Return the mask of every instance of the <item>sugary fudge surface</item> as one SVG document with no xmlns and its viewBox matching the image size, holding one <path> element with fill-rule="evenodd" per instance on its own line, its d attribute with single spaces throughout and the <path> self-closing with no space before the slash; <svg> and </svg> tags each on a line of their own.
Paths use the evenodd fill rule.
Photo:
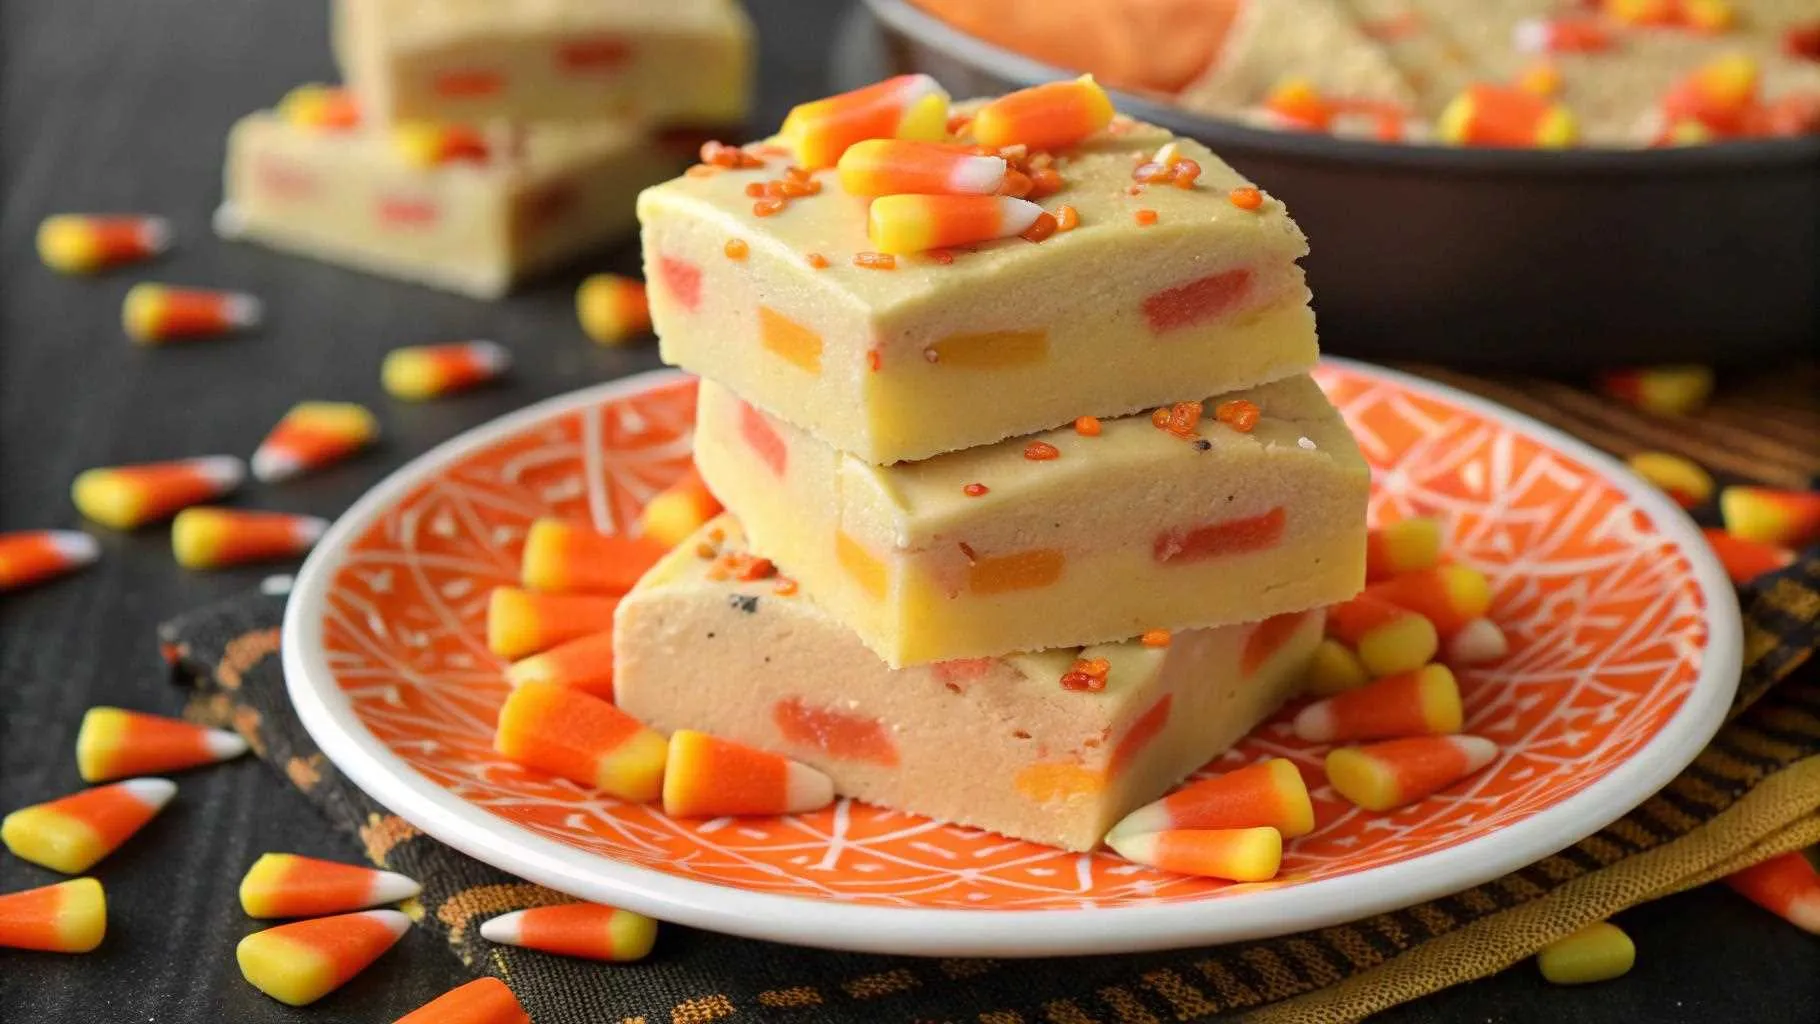
<svg viewBox="0 0 1820 1024">
<path fill-rule="evenodd" d="M 661 731 L 694 728 L 788 755 L 829 773 L 841 794 L 888 807 L 1075 850 L 1092 849 L 1113 823 L 1225 750 L 1294 693 L 1323 623 L 1320 610 L 1245 625 L 1174 633 L 1165 647 L 1133 641 L 1030 655 L 958 660 L 893 671 L 872 654 L 854 633 L 801 592 L 780 594 L 780 578 L 751 571 L 751 556 L 736 521 L 723 516 L 671 553 L 622 602 L 615 617 L 616 700 L 624 710 Z M 1060 680 L 1077 663 L 1097 660 L 1105 661 L 1103 689 L 1067 689 Z"/>
<path fill-rule="evenodd" d="M 1297 377 L 1190 406 L 1181 432 L 1157 427 L 1149 414 L 1101 422 L 1096 437 L 1065 428 L 916 462 L 879 467 L 838 451 L 706 380 L 700 384 L 695 458 L 707 485 L 740 517 L 755 546 L 791 568 L 806 589 L 892 666 L 1118 640 L 1155 628 L 1193 628 L 1246 622 L 1345 600 L 1362 588 L 1368 470 L 1345 424 L 1309 377 Z M 1215 419 L 1221 408 L 1241 400 L 1255 407 L 1256 423 L 1244 433 Z"/>
<path fill-rule="evenodd" d="M 460 154 L 423 157 L 421 153 L 452 144 L 434 139 L 441 127 L 425 126 L 418 159 L 410 157 L 393 131 L 371 125 L 335 126 L 301 123 L 269 110 L 243 118 L 230 132 L 225 173 L 225 202 L 218 224 L 223 233 L 340 264 L 481 297 L 498 297 L 517 279 L 572 259 L 634 228 L 633 199 L 639 189 L 673 172 L 679 161 L 633 128 L 610 124 L 528 128 L 517 141 L 464 134 Z"/>
<path fill-rule="evenodd" d="M 336 0 L 333 43 L 344 75 L 386 120 L 425 118 L 471 122 L 630 118 L 649 124 L 719 126 L 741 122 L 749 105 L 753 43 L 750 23 L 736 0 L 360 0 Z"/>
<path fill-rule="evenodd" d="M 1299 260 L 1307 243 L 1280 203 L 1266 196 L 1258 209 L 1243 209 L 1228 198 L 1244 179 L 1204 147 L 1156 127 L 1116 116 L 1107 128 L 1052 155 L 1062 187 L 1039 201 L 1048 212 L 1071 208 L 1079 224 L 1034 243 L 1017 236 L 893 257 L 891 270 L 855 264 L 875 260 L 867 197 L 848 193 L 832 168 L 813 172 L 817 190 L 762 216 L 751 193 L 786 175 L 793 157 L 775 146 L 747 147 L 759 167 L 704 166 L 642 194 L 639 205 L 652 314 L 665 360 L 717 380 L 844 451 L 877 464 L 925 457 L 1053 427 L 1084 414 L 1111 416 L 1305 373 L 1318 358 L 1315 328 Z M 1192 187 L 1136 182 L 1132 173 L 1166 146 L 1200 167 Z"/>
</svg>

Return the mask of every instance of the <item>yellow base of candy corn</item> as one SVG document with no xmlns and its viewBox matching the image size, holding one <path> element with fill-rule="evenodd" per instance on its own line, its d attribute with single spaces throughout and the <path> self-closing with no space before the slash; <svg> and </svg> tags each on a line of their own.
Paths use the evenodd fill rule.
<svg viewBox="0 0 1820 1024">
<path fill-rule="evenodd" d="M 1627 934 L 1610 922 L 1599 922 L 1547 946 L 1537 954 L 1537 963 L 1545 979 L 1554 984 L 1563 985 L 1582 984 L 1613 979 L 1625 975 L 1635 963 L 1635 945 Z"/>
</svg>

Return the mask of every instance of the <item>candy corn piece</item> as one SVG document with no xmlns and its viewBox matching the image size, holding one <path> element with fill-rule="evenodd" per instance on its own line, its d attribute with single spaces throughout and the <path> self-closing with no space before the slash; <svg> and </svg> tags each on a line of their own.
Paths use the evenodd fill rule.
<svg viewBox="0 0 1820 1024">
<path fill-rule="evenodd" d="M 1461 565 L 1441 565 L 1431 569 L 1408 573 L 1368 586 L 1365 593 L 1422 615 L 1431 622 L 1442 639 L 1450 639 L 1470 622 L 1485 616 L 1491 605 L 1490 584 L 1486 577 L 1476 570 Z"/>
<path fill-rule="evenodd" d="M 99 946 L 106 932 L 106 899 L 101 883 L 92 878 L 80 878 L 39 888 L 0 895 L 0 947 L 66 953 L 86 953 Z"/>
<path fill-rule="evenodd" d="M 407 165 L 424 171 L 447 164 L 465 161 L 483 163 L 488 160 L 490 153 L 487 141 L 479 130 L 465 125 L 430 121 L 413 120 L 395 123 L 391 128 L 394 149 Z"/>
<path fill-rule="evenodd" d="M 122 309 L 122 325 L 128 336 L 140 344 L 156 344 L 168 341 L 212 337 L 258 326 L 263 316 L 263 304 L 254 296 L 240 292 L 175 287 L 142 282 L 128 291 Z"/>
<path fill-rule="evenodd" d="M 1449 103 L 1437 120 L 1437 133 L 1443 141 L 1458 145 L 1551 148 L 1564 148 L 1573 144 L 1578 138 L 1577 121 L 1567 108 L 1522 89 L 1481 83 L 1468 88 Z"/>
<path fill-rule="evenodd" d="M 1735 586 L 1747 585 L 1762 575 L 1782 569 L 1793 563 L 1795 557 L 1792 551 L 1772 545 L 1742 539 L 1717 528 L 1707 528 L 1702 532 Z"/>
<path fill-rule="evenodd" d="M 1030 227 L 1043 212 L 1041 207 L 1027 200 L 1004 196 L 922 195 L 893 195 L 874 198 L 869 209 L 868 232 L 872 244 L 882 253 L 909 254 L 939 248 L 954 247 L 1018 235 Z"/>
<path fill-rule="evenodd" d="M 526 588 L 551 592 L 625 593 L 673 546 L 654 539 L 602 534 L 582 525 L 551 518 L 536 519 L 527 534 L 521 561 L 521 581 Z"/>
<path fill-rule="evenodd" d="M 1162 798 L 1130 813 L 1110 830 L 1108 841 L 1125 836 L 1185 829 L 1216 830 L 1271 826 L 1287 839 L 1312 833 L 1315 824 L 1313 808 L 1304 780 L 1292 761 L 1274 758 L 1220 775 L 1195 781 Z"/>
<path fill-rule="evenodd" d="M 165 717 L 103 706 L 90 708 L 84 716 L 76 741 L 77 766 L 82 780 L 93 783 L 139 775 L 156 774 L 216 763 L 242 755 L 248 744 L 236 734 Z"/>
<path fill-rule="evenodd" d="M 452 990 L 399 1019 L 393 1024 L 532 1024 L 531 1019 L 510 989 L 497 978 L 483 977 Z"/>
<path fill-rule="evenodd" d="M 1423 616 L 1366 592 L 1330 608 L 1326 624 L 1326 633 L 1351 647 L 1367 671 L 1376 676 L 1409 671 L 1427 664 L 1437 653 L 1439 642 L 1435 626 Z"/>
<path fill-rule="evenodd" d="M 1728 0 L 1681 0 L 1681 15 L 1687 26 L 1697 31 L 1712 34 L 1722 33 L 1733 27 L 1737 21 L 1737 10 Z"/>
<path fill-rule="evenodd" d="M 168 462 L 93 469 L 81 473 L 72 484 L 72 501 L 86 518 L 117 529 L 128 529 L 171 516 L 183 508 L 217 499 L 235 490 L 245 478 L 245 464 L 233 456 L 209 456 Z"/>
<path fill-rule="evenodd" d="M 299 403 L 291 409 L 261 443 L 250 462 L 253 475 L 264 483 L 282 482 L 343 460 L 372 443 L 379 435 L 379 422 L 368 409 L 358 404 L 312 401 Z"/>
<path fill-rule="evenodd" d="M 1050 150 L 1071 146 L 1106 128 L 1115 113 L 1111 100 L 1090 74 L 1071 81 L 1046 83 L 1007 94 L 989 103 L 977 112 L 972 122 L 973 137 L 982 145 L 997 148 L 1021 144 L 1033 150 Z"/>
<path fill-rule="evenodd" d="M 796 164 L 810 171 L 835 166 L 849 146 L 868 139 L 883 138 L 936 141 L 945 135 L 950 97 L 929 75 L 912 74 L 893 77 L 866 87 L 796 106 L 788 113 L 780 129 L 780 141 L 794 153 Z"/>
<path fill-rule="evenodd" d="M 1695 70 L 1669 90 L 1662 100 L 1662 115 L 1670 122 L 1686 119 L 1696 120 L 1721 136 L 1734 136 L 1744 132 L 1752 115 L 1759 106 L 1760 69 L 1756 59 L 1741 53 L 1731 53 L 1718 56 Z"/>
<path fill-rule="evenodd" d="M 1631 470 L 1662 491 L 1684 508 L 1695 508 L 1710 499 L 1714 490 L 1714 482 L 1710 474 L 1697 464 L 1683 457 L 1671 453 L 1647 451 L 1632 456 L 1626 461 Z"/>
<path fill-rule="evenodd" d="M 1121 856 L 1133 862 L 1176 873 L 1246 882 L 1263 881 L 1274 877 L 1281 865 L 1282 836 L 1276 829 L 1267 827 L 1227 829 L 1186 829 L 1108 837 L 1108 845 Z"/>
<path fill-rule="evenodd" d="M 1604 0 L 1602 7 L 1605 13 L 1615 21 L 1634 26 L 1661 26 L 1672 25 L 1678 18 L 1681 0 Z"/>
<path fill-rule="evenodd" d="M 1376 582 L 1404 573 L 1431 568 L 1439 563 L 1442 547 L 1442 529 L 1439 521 L 1429 517 L 1413 517 L 1368 531 L 1367 540 L 1367 581 Z"/>
<path fill-rule="evenodd" d="M 1503 631 L 1489 619 L 1474 619 L 1448 640 L 1442 658 L 1448 665 L 1457 667 L 1490 664 L 1501 660 L 1509 653 L 1509 642 Z"/>
<path fill-rule="evenodd" d="M 1514 86 L 1523 91 L 1545 98 L 1559 95 L 1564 87 L 1564 79 L 1560 68 L 1552 62 L 1542 61 L 1528 66 L 1517 73 L 1513 80 Z"/>
<path fill-rule="evenodd" d="M 649 917 L 613 907 L 584 903 L 578 903 L 521 910 L 488 920 L 479 928 L 482 937 L 492 942 L 537 950 L 558 955 L 604 961 L 627 962 L 644 958 L 654 946 L 658 923 Z"/>
<path fill-rule="evenodd" d="M 36 241 L 41 260 L 49 268 L 67 274 L 86 274 L 116 266 L 143 261 L 167 251 L 171 241 L 171 229 L 168 221 L 161 217 L 129 215 L 114 216 L 64 214 L 48 217 L 40 224 Z"/>
<path fill-rule="evenodd" d="M 559 644 L 543 652 L 513 663 L 506 671 L 506 679 L 516 687 L 531 683 L 549 683 L 564 686 L 597 696 L 608 701 L 613 700 L 613 631 L 608 629 Z"/>
<path fill-rule="evenodd" d="M 404 400 L 421 401 L 469 389 L 498 378 L 510 368 L 511 359 L 509 351 L 492 341 L 472 341 L 439 345 L 398 348 L 388 353 L 382 365 L 382 385 L 391 396 Z"/>
<path fill-rule="evenodd" d="M 1807 932 L 1820 934 L 1820 876 L 1813 864 L 1800 851 L 1789 851 L 1727 876 L 1726 884 L 1755 903 Z"/>
<path fill-rule="evenodd" d="M 175 784 L 160 778 L 139 778 L 78 792 L 69 796 L 13 811 L 0 824 L 0 839 L 17 857 L 66 874 L 81 873 L 115 850 L 156 815 L 176 793 Z"/>
<path fill-rule="evenodd" d="M 1635 945 L 1628 935 L 1611 922 L 1599 922 L 1545 946 L 1537 955 L 1537 964 L 1544 978 L 1552 984 L 1563 985 L 1583 984 L 1613 979 L 1626 974 L 1635 963 Z"/>
<path fill-rule="evenodd" d="M 1292 724 L 1297 737 L 1307 742 L 1327 743 L 1423 735 L 1457 733 L 1463 725 L 1463 709 L 1455 676 L 1446 666 L 1437 664 L 1380 678 L 1360 688 L 1347 691 L 1308 705 L 1297 714 Z"/>
<path fill-rule="evenodd" d="M 1303 78 L 1290 78 L 1279 82 L 1266 94 L 1262 107 L 1276 124 L 1285 127 L 1316 131 L 1326 131 L 1337 113 L 1335 107 L 1322 96 L 1311 81 Z"/>
<path fill-rule="evenodd" d="M 99 545 L 93 537 L 81 532 L 44 530 L 0 534 L 0 591 L 15 589 L 52 579 L 91 564 L 99 558 Z"/>
<path fill-rule="evenodd" d="M 1727 532 L 1740 539 L 1788 548 L 1801 548 L 1820 540 L 1820 491 L 1799 492 L 1751 486 L 1730 486 L 1720 493 L 1720 509 Z"/>
<path fill-rule="evenodd" d="M 651 319 L 645 287 L 642 282 L 616 274 L 597 274 L 586 278 L 579 287 L 576 299 L 579 321 L 585 333 L 596 342 L 607 345 L 618 345 L 651 332 Z"/>
<path fill-rule="evenodd" d="M 779 815 L 805 812 L 825 807 L 835 799 L 832 780 L 821 771 L 787 758 L 693 730 L 678 730 L 670 738 L 669 760 L 662 786 L 664 812 L 673 817 L 716 817 L 726 815 Z"/>
<path fill-rule="evenodd" d="M 1597 383 L 1602 392 L 1643 411 L 1661 415 L 1679 415 L 1695 412 L 1705 404 L 1714 386 L 1713 372 L 1710 368 L 1698 365 L 1671 365 L 1609 372 L 1599 377 Z"/>
<path fill-rule="evenodd" d="M 1366 685 L 1371 679 L 1370 674 L 1354 652 L 1338 640 L 1328 637 L 1319 642 L 1312 654 L 1305 680 L 1309 692 L 1318 697 L 1329 696 Z"/>
<path fill-rule="evenodd" d="M 275 999 L 292 1006 L 303 1006 L 318 1000 L 343 985 L 393 946 L 410 926 L 409 918 L 394 910 L 373 910 L 296 922 L 247 935 L 237 946 L 236 955 L 243 977 L 256 988 Z"/>
<path fill-rule="evenodd" d="M 1325 770 L 1330 785 L 1343 797 L 1365 810 L 1381 813 L 1419 801 L 1462 780 L 1489 765 L 1499 753 L 1495 744 L 1481 737 L 1465 735 L 1406 737 L 1363 746 L 1336 748 L 1325 758 Z"/>
<path fill-rule="evenodd" d="M 276 108 L 278 115 L 290 124 L 325 131 L 348 130 L 359 126 L 361 119 L 357 101 L 350 90 L 319 84 L 306 84 L 293 89 L 280 100 Z"/>
<path fill-rule="evenodd" d="M 541 593 L 500 586 L 491 593 L 487 618 L 488 644 L 491 651 L 504 659 L 515 660 L 543 651 L 569 640 L 611 629 L 618 598 L 614 596 Z"/>
<path fill-rule="evenodd" d="M 668 747 L 664 738 L 606 701 L 574 689 L 548 683 L 530 683 L 513 690 L 501 708 L 495 738 L 495 750 L 515 762 L 586 785 L 596 787 L 622 799 L 639 802 L 653 800 L 661 794 Z"/>
<path fill-rule="evenodd" d="M 172 525 L 173 554 L 179 564 L 188 569 L 213 569 L 255 562 L 294 559 L 309 551 L 328 528 L 328 521 L 317 517 L 273 512 L 244 511 L 214 507 L 193 507 L 179 513 Z"/>
<path fill-rule="evenodd" d="M 1520 52 L 1536 54 L 1555 53 L 1597 53 L 1611 49 L 1615 43 L 1615 36 L 1601 21 L 1588 17 L 1558 16 L 1550 18 L 1530 18 L 1522 20 L 1514 26 L 1512 37 L 1513 47 Z"/>
<path fill-rule="evenodd" d="M 401 874 L 284 853 L 265 853 L 254 862 L 240 884 L 239 897 L 244 913 L 253 918 L 315 917 L 358 910 L 411 898 L 421 893 L 421 885 Z"/>
<path fill-rule="evenodd" d="M 895 139 L 870 139 L 853 144 L 841 157 L 838 164 L 841 187 L 851 195 L 880 196 L 899 194 L 950 194 L 995 195 L 1004 185 L 1008 164 L 1002 157 L 975 154 L 966 147 Z"/>
<path fill-rule="evenodd" d="M 723 511 L 721 503 L 708 489 L 693 462 L 678 481 L 652 497 L 640 514 L 636 529 L 637 535 L 668 548 L 673 548 Z"/>
</svg>

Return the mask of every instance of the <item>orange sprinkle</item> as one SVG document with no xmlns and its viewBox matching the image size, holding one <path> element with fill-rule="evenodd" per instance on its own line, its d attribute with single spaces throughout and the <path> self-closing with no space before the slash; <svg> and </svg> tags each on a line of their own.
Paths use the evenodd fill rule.
<svg viewBox="0 0 1820 1024">
<path fill-rule="evenodd" d="M 1006 172 L 1005 179 L 999 190 L 999 194 L 1020 198 L 1027 197 L 1033 188 L 1033 183 L 1030 177 L 1015 169 L 1011 169 Z"/>
<path fill-rule="evenodd" d="M 1147 226 L 1154 225 L 1158 219 L 1158 215 L 1155 210 L 1147 208 L 1140 208 L 1135 213 L 1135 220 L 1141 226 Z"/>
<path fill-rule="evenodd" d="M 795 579 L 779 576 L 774 585 L 774 592 L 781 596 L 791 596 L 797 593 L 799 586 Z"/>
<path fill-rule="evenodd" d="M 1039 440 L 1028 444 L 1023 453 L 1025 458 L 1034 461 L 1047 461 L 1059 458 L 1061 452 L 1053 445 Z"/>
<path fill-rule="evenodd" d="M 1171 634 L 1168 630 L 1160 629 L 1153 629 L 1142 633 L 1141 642 L 1146 647 L 1160 648 L 1169 646 L 1171 642 Z"/>
<path fill-rule="evenodd" d="M 1195 428 L 1202 417 L 1203 405 L 1198 401 L 1176 403 L 1169 411 L 1166 427 L 1171 433 L 1179 437 L 1188 438 L 1196 436 Z"/>
<path fill-rule="evenodd" d="M 810 172 L 799 166 L 792 165 L 786 167 L 784 171 L 785 177 L 788 181 L 807 183 L 814 180 Z"/>
<path fill-rule="evenodd" d="M 744 240 L 735 238 L 727 241 L 724 246 L 724 253 L 727 258 L 737 261 L 743 260 L 749 255 L 749 246 Z"/>
<path fill-rule="evenodd" d="M 963 493 L 970 497 L 978 497 L 987 494 L 989 489 L 982 483 L 975 482 L 967 484 L 963 488 Z"/>
<path fill-rule="evenodd" d="M 1074 428 L 1077 434 L 1082 436 L 1095 437 L 1100 436 L 1102 429 L 1101 420 L 1092 416 L 1081 416 L 1074 421 Z"/>
<path fill-rule="evenodd" d="M 753 212 L 755 216 L 762 217 L 770 216 L 782 211 L 786 204 L 786 200 L 781 198 L 766 198 L 753 203 Z"/>
<path fill-rule="evenodd" d="M 704 559 L 712 559 L 719 553 L 714 545 L 706 541 L 702 541 L 697 544 L 696 551 L 697 556 Z"/>
<path fill-rule="evenodd" d="M 1168 429 L 1170 424 L 1170 419 L 1171 413 L 1169 408 L 1165 407 L 1159 407 L 1152 412 L 1151 419 L 1153 426 L 1159 429 Z"/>
<path fill-rule="evenodd" d="M 1260 209 L 1263 203 L 1263 195 L 1259 189 L 1249 186 L 1244 186 L 1231 190 L 1228 197 L 1232 205 L 1241 209 L 1253 211 Z"/>
<path fill-rule="evenodd" d="M 1063 204 L 1055 212 L 1058 232 L 1070 231 L 1080 224 L 1080 216 L 1077 210 L 1070 205 Z"/>
<path fill-rule="evenodd" d="M 1145 190 L 1142 185 L 1135 184 L 1127 187 L 1126 193 L 1131 196 L 1139 196 L 1143 194 Z"/>
<path fill-rule="evenodd" d="M 1247 400 L 1240 399 L 1221 403 L 1216 410 L 1216 419 L 1221 422 L 1242 433 L 1250 433 L 1255 427 L 1262 412 L 1257 405 Z"/>
<path fill-rule="evenodd" d="M 1028 198 L 1041 198 L 1059 192 L 1066 184 L 1060 173 L 1050 167 L 1045 166 L 1032 170 L 1030 177 L 1032 184 Z M 1039 154 L 1040 157 L 1048 154 Z"/>
<path fill-rule="evenodd" d="M 932 261 L 940 265 L 951 265 L 955 260 L 954 254 L 951 250 L 943 248 L 929 250 L 926 254 Z"/>
<path fill-rule="evenodd" d="M 756 199 L 765 197 L 766 192 L 764 183 L 754 181 L 747 184 L 744 189 L 744 193 L 747 197 Z"/>
<path fill-rule="evenodd" d="M 1083 659 L 1077 663 L 1081 670 L 1097 677 L 1104 677 L 1108 675 L 1111 667 L 1109 660 L 1102 658 Z"/>
<path fill-rule="evenodd" d="M 894 255 L 886 253 L 870 252 L 859 252 L 853 258 L 853 264 L 864 269 L 891 270 L 896 270 L 896 260 Z"/>
<path fill-rule="evenodd" d="M 1096 678 L 1086 673 L 1077 671 L 1071 671 L 1061 675 L 1060 682 L 1063 689 L 1073 691 L 1099 692 L 1105 688 L 1106 683 L 1104 679 Z"/>
<path fill-rule="evenodd" d="M 1188 159 L 1180 159 L 1173 166 L 1173 172 L 1172 181 L 1175 186 L 1182 189 L 1192 189 L 1202 170 L 1198 162 Z"/>
<path fill-rule="evenodd" d="M 731 169 L 763 167 L 763 161 L 739 148 L 711 140 L 703 144 L 700 153 L 701 163 Z"/>
<path fill-rule="evenodd" d="M 876 349 L 868 350 L 867 356 L 868 358 L 868 367 L 871 372 L 879 372 L 882 366 L 882 357 L 880 351 Z"/>
<path fill-rule="evenodd" d="M 1039 214 L 1033 223 L 1020 236 L 1031 243 L 1039 243 L 1045 240 L 1057 232 L 1059 225 L 1056 217 L 1048 212 L 1044 212 Z"/>
<path fill-rule="evenodd" d="M 806 255 L 806 261 L 811 268 L 819 270 L 827 268 L 830 264 L 826 257 L 819 253 L 813 252 Z"/>
</svg>

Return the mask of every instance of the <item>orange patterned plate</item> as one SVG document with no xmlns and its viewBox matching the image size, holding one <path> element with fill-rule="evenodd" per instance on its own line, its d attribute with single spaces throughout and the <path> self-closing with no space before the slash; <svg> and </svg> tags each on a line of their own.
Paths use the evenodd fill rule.
<svg viewBox="0 0 1820 1024">
<path fill-rule="evenodd" d="M 1242 886 L 1164 874 L 1103 854 L 1073 854 L 853 802 L 791 818 L 683 822 L 512 766 L 489 749 L 495 712 L 508 689 L 483 640 L 487 591 L 516 580 L 520 543 L 533 517 L 556 514 L 619 530 L 687 462 L 695 391 L 689 379 L 665 372 L 609 384 L 531 407 L 451 441 L 388 478 L 338 522 L 303 569 L 287 611 L 282 647 L 291 696 L 310 734 L 352 781 L 425 832 L 516 875 L 577 895 L 701 927 L 780 941 L 892 953 L 1000 956 L 1128 951 L 1248 939 L 1335 923 L 1459 890 L 1519 867 L 1598 830 L 1666 783 L 1715 732 L 1739 678 L 1740 626 L 1735 596 L 1692 523 L 1665 498 L 1589 447 L 1489 402 L 1404 375 L 1333 359 L 1318 379 L 1348 418 L 1376 472 L 1373 515 L 1429 513 L 1448 522 L 1451 553 L 1487 572 L 1496 588 L 1494 615 L 1514 644 L 1503 664 L 1462 675 L 1469 730 L 1497 740 L 1504 753 L 1490 769 L 1439 796 L 1387 816 L 1355 811 L 1323 784 L 1313 789 L 1321 828 L 1290 845 L 1278 880 Z M 1269 754 L 1293 758 L 1319 780 L 1322 750 L 1296 741 L 1280 715 L 1211 767 L 1225 769 Z"/>
</svg>

